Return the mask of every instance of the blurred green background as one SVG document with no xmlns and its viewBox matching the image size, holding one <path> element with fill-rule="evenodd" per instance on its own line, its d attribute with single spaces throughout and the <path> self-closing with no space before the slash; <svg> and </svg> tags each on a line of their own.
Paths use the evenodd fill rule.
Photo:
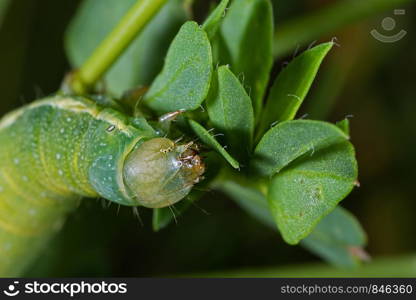
<svg viewBox="0 0 416 300">
<path fill-rule="evenodd" d="M 416 173 L 416 106 L 413 81 L 416 77 L 415 5 L 411 0 L 406 3 L 336 29 L 320 37 L 318 42 L 337 37 L 338 46 L 332 51 L 322 67 L 300 115 L 308 113 L 308 118 L 324 119 L 335 122 L 351 114 L 352 141 L 356 148 L 360 171 L 359 179 L 361 187 L 354 190 L 341 204 L 355 214 L 367 232 L 369 241 L 367 250 L 372 257 L 398 257 L 416 252 L 416 203 L 414 193 Z M 51 243 L 27 274 L 29 276 L 158 276 L 180 274 L 206 274 L 235 269 L 260 269 L 288 270 L 288 265 L 297 265 L 295 274 L 302 274 L 303 264 L 318 263 L 319 259 L 300 247 L 289 246 L 272 230 L 264 226 L 241 210 L 235 203 L 215 190 L 209 192 L 172 225 L 156 234 L 151 229 L 151 210 L 139 209 L 142 225 L 129 208 L 110 205 L 102 200 L 86 199 L 79 210 L 70 217 L 62 231 Z M 0 115 L 57 90 L 64 75 L 71 70 L 62 47 L 66 28 L 81 1 L 77 0 L 0 0 Z M 274 4 L 276 29 L 309 12 L 317 11 L 337 1 L 304 0 L 300 1 L 276 0 Z M 403 39 L 394 43 L 382 43 L 369 34 L 373 28 L 386 35 L 393 35 L 402 29 L 408 32 Z M 200 21 L 204 19 L 213 1 L 198 0 L 193 3 L 194 17 Z M 279 55 L 272 70 L 274 76 L 281 70 L 284 64 L 305 47 Z M 391 263 L 379 272 L 387 276 L 397 274 L 410 262 L 416 267 L 415 257 L 401 264 Z M 382 19 L 393 16 L 397 27 L 389 33 L 382 28 Z M 405 15 L 394 15 L 394 8 L 405 9 Z M 314 273 L 328 276 L 335 273 Z"/>
</svg>

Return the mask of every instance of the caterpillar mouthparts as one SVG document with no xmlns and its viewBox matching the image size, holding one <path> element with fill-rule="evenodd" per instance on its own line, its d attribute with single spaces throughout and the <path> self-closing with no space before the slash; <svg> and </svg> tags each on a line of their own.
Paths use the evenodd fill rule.
<svg viewBox="0 0 416 300">
<path fill-rule="evenodd" d="M 198 149 L 195 144 L 191 142 L 183 145 L 179 145 L 167 138 L 153 138 L 143 143 L 129 154 L 125 161 L 123 169 L 123 178 L 132 198 L 140 205 L 150 208 L 159 208 L 171 205 L 179 201 L 185 197 L 196 183 L 199 182 L 205 169 L 204 163 L 199 155 Z"/>
<path fill-rule="evenodd" d="M 191 143 L 181 145 L 166 138 L 160 138 L 144 117 L 132 117 L 119 110 L 111 103 L 98 103 L 88 98 L 58 95 L 38 100 L 11 113 L 0 119 L 0 276 L 16 276 L 42 246 L 46 240 L 58 230 L 69 213 L 78 207 L 81 197 L 95 198 L 100 197 L 121 205 L 157 208 L 172 205 L 187 196 L 194 184 L 200 180 L 205 168 L 196 145 Z M 22 262 L 16 267 L 15 261 Z"/>
</svg>

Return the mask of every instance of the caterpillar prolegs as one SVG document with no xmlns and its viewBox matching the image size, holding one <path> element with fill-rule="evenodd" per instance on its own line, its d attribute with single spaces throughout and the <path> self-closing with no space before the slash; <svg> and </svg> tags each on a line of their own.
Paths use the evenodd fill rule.
<svg viewBox="0 0 416 300">
<path fill-rule="evenodd" d="M 14 276 L 21 272 L 13 262 L 20 261 L 19 268 L 24 268 L 24 262 L 29 262 L 47 238 L 60 228 L 67 214 L 75 208 L 82 197 L 101 197 L 123 205 L 157 208 L 173 204 L 185 197 L 204 172 L 204 166 L 196 151 L 191 148 L 191 144 L 179 145 L 167 138 L 159 137 L 156 131 L 142 118 L 134 118 L 108 106 L 104 106 L 86 98 L 61 96 L 56 96 L 42 99 L 8 114 L 0 122 L 0 276 Z"/>
</svg>

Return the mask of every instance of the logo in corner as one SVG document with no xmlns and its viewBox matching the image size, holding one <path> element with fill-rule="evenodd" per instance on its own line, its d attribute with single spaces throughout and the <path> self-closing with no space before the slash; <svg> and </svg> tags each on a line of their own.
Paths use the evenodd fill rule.
<svg viewBox="0 0 416 300">
<path fill-rule="evenodd" d="M 15 287 L 17 286 L 19 282 L 18 281 L 14 281 L 13 284 L 10 284 L 7 289 L 3 291 L 5 295 L 12 297 L 13 297 L 19 294 L 21 292 Z"/>
</svg>

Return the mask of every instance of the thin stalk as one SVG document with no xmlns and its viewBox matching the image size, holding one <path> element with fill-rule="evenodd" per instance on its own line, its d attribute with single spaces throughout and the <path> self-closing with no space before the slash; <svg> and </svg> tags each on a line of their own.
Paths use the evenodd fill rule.
<svg viewBox="0 0 416 300">
<path fill-rule="evenodd" d="M 79 70 L 74 73 L 71 84 L 71 87 L 74 92 L 81 94 L 89 90 L 103 75 L 113 64 L 134 39 L 144 28 L 152 18 L 161 8 L 165 4 L 167 0 L 138 0 L 129 10 L 110 34 L 106 37 L 82 66 Z"/>
</svg>

